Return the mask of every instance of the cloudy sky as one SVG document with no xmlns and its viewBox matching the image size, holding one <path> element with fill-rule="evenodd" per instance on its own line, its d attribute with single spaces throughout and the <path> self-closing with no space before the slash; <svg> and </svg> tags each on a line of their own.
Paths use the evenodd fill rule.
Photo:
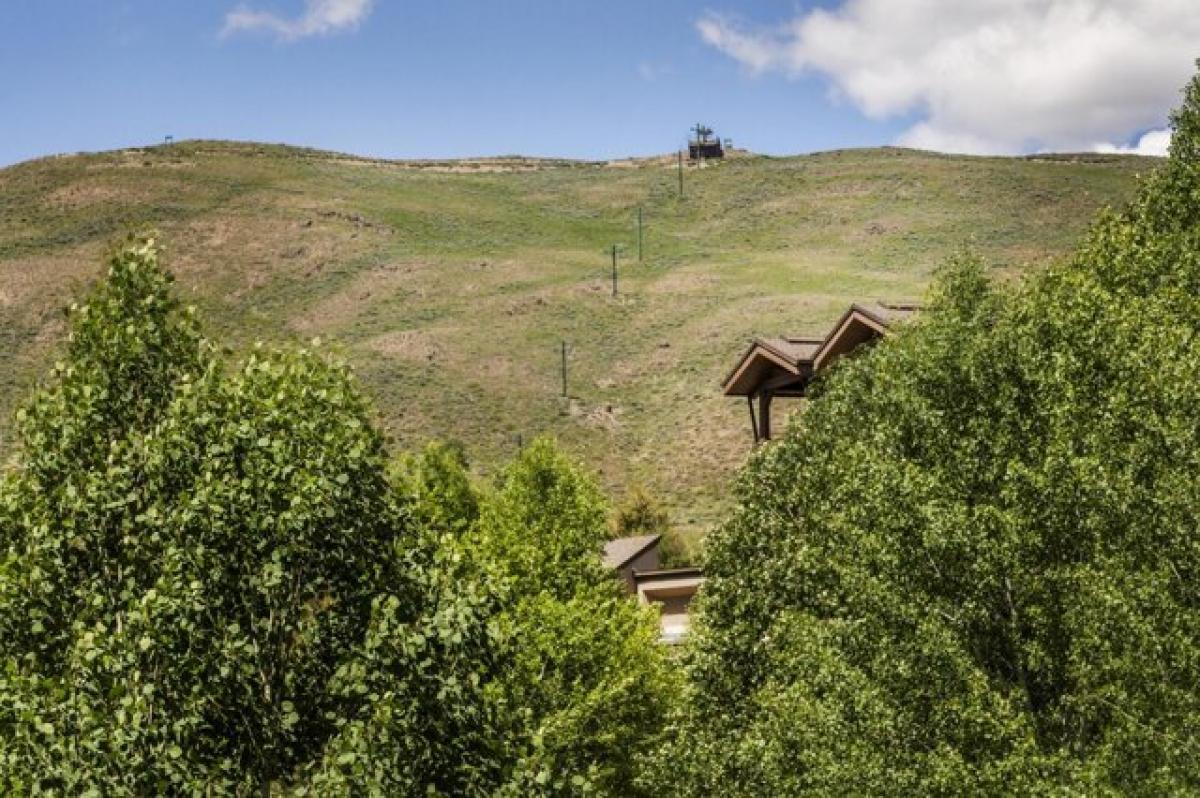
<svg viewBox="0 0 1200 798">
<path fill-rule="evenodd" d="M 103 149 L 158 142 L 166 135 L 287 142 L 377 156 L 436 157 L 517 153 L 598 158 L 669 151 L 680 145 L 691 123 L 705 121 L 740 146 L 775 154 L 888 144 L 970 153 L 1101 150 L 1161 153 L 1168 144 L 1167 116 L 1200 56 L 1200 0 L 713 0 L 709 4 L 670 0 L 2 0 L 0 15 L 0 165 L 55 152 Z"/>
</svg>

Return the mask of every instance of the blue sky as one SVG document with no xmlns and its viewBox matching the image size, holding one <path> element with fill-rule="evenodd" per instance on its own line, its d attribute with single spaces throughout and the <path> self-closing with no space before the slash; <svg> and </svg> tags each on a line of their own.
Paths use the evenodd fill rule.
<svg viewBox="0 0 1200 798">
<path fill-rule="evenodd" d="M 1130 48 L 1114 67 L 1156 85 L 1153 93 L 1113 84 L 1107 73 L 1066 100 L 1071 113 L 1109 121 L 1064 134 L 1062 119 L 1032 118 L 1033 127 L 990 138 L 998 101 L 1019 105 L 1000 119 L 1038 115 L 1020 108 L 1028 71 L 999 82 L 986 59 L 1038 59 L 1038 52 L 992 52 L 994 35 L 971 56 L 970 44 L 984 25 L 1045 26 L 1053 17 L 1055 0 L 1027 0 L 1022 6 L 1046 6 L 1028 19 L 989 8 L 994 17 L 962 15 L 957 28 L 936 27 L 936 38 L 922 44 L 920 18 L 894 25 L 889 16 L 906 0 L 851 0 L 797 3 L 738 0 L 701 4 L 672 0 L 505 0 L 10 0 L 0 5 L 0 165 L 53 153 L 157 143 L 165 136 L 282 142 L 384 157 L 446 157 L 513 153 L 591 158 L 664 152 L 679 147 L 691 123 L 704 120 L 741 147 L 777 154 L 900 142 L 958 151 L 1020 151 L 1065 145 L 1074 148 L 1132 147 L 1162 123 L 1199 50 L 1186 4 L 1148 30 L 1141 13 L 1115 19 L 1155 45 L 1144 53 L 1120 38 L 1085 39 L 1080 46 Z M 1064 65 L 1064 92 L 1081 85 L 1075 74 L 1090 64 L 1085 54 Z M 975 72 L 929 58 L 942 41 Z M 1082 0 L 1097 6 L 1097 30 L 1106 34 L 1104 7 L 1136 8 L 1138 4 Z M 971 74 L 997 97 L 974 97 Z M 1185 41 L 1172 50 L 1162 31 L 1174 31 Z M 1149 51 L 1170 49 L 1171 60 Z M 922 0 L 913 9 L 939 5 Z"/>
</svg>

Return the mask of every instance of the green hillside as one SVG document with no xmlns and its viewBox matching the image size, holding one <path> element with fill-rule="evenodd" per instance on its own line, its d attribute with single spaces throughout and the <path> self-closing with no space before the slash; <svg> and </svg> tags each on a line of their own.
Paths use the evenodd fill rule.
<svg viewBox="0 0 1200 798">
<path fill-rule="evenodd" d="M 461 439 L 481 472 L 511 453 L 519 440 L 549 431 L 596 469 L 615 492 L 638 483 L 667 502 L 677 525 L 691 535 L 709 526 L 724 507 L 727 481 L 750 446 L 746 405 L 720 396 L 719 381 L 752 334 L 821 333 L 851 300 L 919 298 L 936 264 L 955 249 L 970 245 L 1002 269 L 1014 271 L 1067 251 L 1098 207 L 1124 201 L 1151 160 L 1128 157 L 967 158 L 893 149 L 842 151 L 786 159 L 743 155 L 687 174 L 681 200 L 673 158 L 600 164 L 514 158 L 401 164 L 277 146 L 197 142 L 148 149 L 42 159 L 0 171 L 0 455 L 12 449 L 10 413 L 51 361 L 63 333 L 61 308 L 98 276 L 105 248 L 126 229 L 150 224 L 161 230 L 182 295 L 200 308 L 214 336 L 240 342 L 321 338 L 353 361 L 386 429 L 406 448 L 430 437 Z M 620 296 L 611 297 L 608 247 L 621 243 Z M 569 398 L 560 397 L 560 340 L 569 345 Z M 638 206 L 645 208 L 644 260 L 638 263 L 634 221 Z"/>
</svg>

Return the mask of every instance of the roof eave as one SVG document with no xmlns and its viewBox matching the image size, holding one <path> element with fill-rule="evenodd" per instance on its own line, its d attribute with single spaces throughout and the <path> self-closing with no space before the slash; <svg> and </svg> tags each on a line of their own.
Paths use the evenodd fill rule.
<svg viewBox="0 0 1200 798">
<path fill-rule="evenodd" d="M 814 371 L 819 371 L 825 364 L 830 352 L 849 327 L 851 323 L 857 320 L 876 331 L 882 337 L 888 334 L 891 324 L 857 303 L 852 305 L 842 316 L 813 356 L 812 360 Z"/>
<path fill-rule="evenodd" d="M 798 361 L 793 360 L 763 339 L 755 339 L 749 346 L 733 369 L 722 382 L 723 393 L 728 396 L 744 396 L 750 394 L 736 389 L 737 383 L 746 370 L 750 367 L 756 356 L 764 357 L 777 366 L 796 377 L 802 376 L 802 368 L 808 361 L 804 360 Z"/>
</svg>

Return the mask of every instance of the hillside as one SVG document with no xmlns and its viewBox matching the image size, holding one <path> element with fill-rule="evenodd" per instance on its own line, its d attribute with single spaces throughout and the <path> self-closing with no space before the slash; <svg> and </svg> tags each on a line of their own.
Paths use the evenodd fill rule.
<svg viewBox="0 0 1200 798">
<path fill-rule="evenodd" d="M 448 162 L 389 162 L 276 146 L 191 141 L 152 149 L 49 158 L 0 170 L 0 454 L 12 451 L 10 415 L 61 346 L 63 307 L 101 273 L 100 258 L 110 242 L 128 228 L 148 223 L 161 230 L 182 295 L 201 309 L 214 336 L 246 345 L 255 340 L 323 339 L 353 362 L 386 428 L 405 448 L 431 437 L 461 439 L 482 472 L 536 434 L 550 431 L 595 468 L 614 491 L 638 482 L 669 503 L 676 523 L 691 536 L 712 524 L 724 505 L 728 480 L 750 448 L 746 407 L 719 395 L 718 382 L 752 334 L 821 333 L 851 300 L 919 298 L 936 264 L 966 244 L 1005 270 L 1015 271 L 1067 251 L 1098 207 L 1122 202 L 1151 160 L 1128 157 L 967 158 L 893 149 L 841 151 L 794 158 L 740 157 L 686 175 L 685 198 L 677 197 L 675 164 L 668 158 L 603 164 L 517 158 Z M 608 246 L 623 244 L 619 297 L 611 297 Z M 569 345 L 569 398 L 560 397 L 560 340 Z M 645 209 L 644 261 L 638 264 L 634 221 L 638 205 Z"/>
</svg>

